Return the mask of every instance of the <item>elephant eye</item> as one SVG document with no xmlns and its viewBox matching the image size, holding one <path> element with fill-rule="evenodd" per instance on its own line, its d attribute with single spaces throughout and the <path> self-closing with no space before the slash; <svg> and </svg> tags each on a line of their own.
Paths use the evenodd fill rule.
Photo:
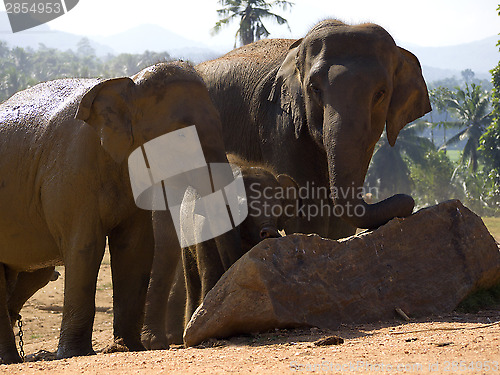
<svg viewBox="0 0 500 375">
<path fill-rule="evenodd" d="M 315 84 L 311 82 L 310 84 L 309 82 L 309 87 L 310 89 L 314 94 L 317 98 L 319 100 L 321 100 L 321 89 Z"/>
<path fill-rule="evenodd" d="M 310 83 L 309 86 L 312 91 L 317 94 L 320 94 L 321 92 L 321 91 L 314 83 Z"/>
</svg>

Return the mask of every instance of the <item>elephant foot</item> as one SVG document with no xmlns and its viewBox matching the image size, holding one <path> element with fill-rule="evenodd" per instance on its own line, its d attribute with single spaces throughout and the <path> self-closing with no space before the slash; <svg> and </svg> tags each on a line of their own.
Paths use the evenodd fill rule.
<svg viewBox="0 0 500 375">
<path fill-rule="evenodd" d="M 171 344 L 179 345 L 183 345 L 184 344 L 183 339 L 183 330 L 178 330 L 174 331 L 167 333 L 166 338 L 167 336 L 167 342 Z"/>
<path fill-rule="evenodd" d="M 61 359 L 79 356 L 85 356 L 94 355 L 96 354 L 94 350 L 92 348 L 88 349 L 78 348 L 68 348 L 60 345 L 57 351 L 56 359 Z"/>
<path fill-rule="evenodd" d="M 11 322 L 11 326 L 14 327 L 16 326 L 16 322 L 20 319 L 21 319 L 21 316 L 16 312 L 9 311 L 10 320 Z"/>
<path fill-rule="evenodd" d="M 168 341 L 165 335 L 157 334 L 150 331 L 143 331 L 141 337 L 142 343 L 146 349 L 151 350 L 165 350 L 169 349 Z"/>
<path fill-rule="evenodd" d="M 10 353 L 1 353 L 0 356 L 0 364 L 9 364 L 22 363 L 23 361 L 17 351 L 17 350 L 14 352 Z"/>
<path fill-rule="evenodd" d="M 113 342 L 101 351 L 105 353 L 123 352 L 142 351 L 147 350 L 141 342 L 128 342 L 123 338 L 115 337 Z"/>
</svg>

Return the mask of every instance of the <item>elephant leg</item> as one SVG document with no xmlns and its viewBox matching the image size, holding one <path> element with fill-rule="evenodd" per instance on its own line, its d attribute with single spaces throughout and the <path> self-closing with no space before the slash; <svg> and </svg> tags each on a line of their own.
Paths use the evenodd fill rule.
<svg viewBox="0 0 500 375">
<path fill-rule="evenodd" d="M 112 280 L 113 284 L 114 332 L 114 343 L 105 350 L 107 352 L 128 350 L 133 351 L 145 350 L 141 340 L 141 332 L 144 320 L 144 310 L 154 251 L 154 244 L 152 224 L 150 211 L 142 211 L 135 216 L 111 232 L 109 236 L 109 244 L 111 259 Z"/>
<path fill-rule="evenodd" d="M 165 211 L 159 211 L 154 213 L 154 227 L 155 249 L 150 281 L 146 300 L 144 324 L 141 336 L 142 342 L 147 349 L 168 349 L 169 347 L 165 327 L 165 323 L 167 311 L 167 304 L 174 280 L 176 270 L 181 262 L 181 251 L 173 223 L 169 213 Z"/>
<path fill-rule="evenodd" d="M 184 320 L 186 305 L 186 288 L 182 264 L 180 261 L 175 272 L 174 282 L 168 298 L 165 322 L 165 331 L 169 343 L 174 344 L 183 344 Z"/>
<path fill-rule="evenodd" d="M 49 267 L 30 272 L 22 272 L 18 274 L 17 281 L 14 289 L 8 300 L 8 307 L 12 325 L 13 326 L 18 318 L 20 310 L 28 299 L 35 293 L 49 283 L 53 276 L 55 267 Z"/>
<path fill-rule="evenodd" d="M 196 260 L 198 265 L 198 270 L 201 283 L 201 294 L 199 298 L 198 303 L 194 308 L 195 310 L 203 300 L 206 295 L 213 287 L 228 268 L 242 255 L 238 253 L 240 247 L 233 248 L 233 252 L 232 261 L 226 266 L 224 266 L 217 250 L 221 248 L 221 244 L 215 239 L 217 246 L 215 249 L 211 244 L 212 240 L 202 243 L 197 246 L 197 256 Z M 227 244 L 224 240 L 223 244 Z"/>
<path fill-rule="evenodd" d="M 63 312 L 57 356 L 58 359 L 70 357 L 95 354 L 92 348 L 92 333 L 95 311 L 95 300 L 96 286 L 98 273 L 105 249 L 105 237 L 103 233 L 100 237 L 96 228 L 92 233 L 86 236 L 74 235 L 64 252 L 65 274 L 64 301 Z"/>
<path fill-rule="evenodd" d="M 210 279 L 213 284 L 208 286 L 207 292 L 212 288 L 225 271 L 241 257 L 244 253 L 241 244 L 241 237 L 239 228 L 235 228 L 221 235 L 216 237 L 212 240 L 201 243 L 197 248 L 198 256 L 198 260 L 203 259 L 202 264 L 203 268 L 210 272 Z M 209 262 L 206 264 L 203 262 Z M 205 293 L 203 297 L 207 294 Z"/>
<path fill-rule="evenodd" d="M 7 301 L 8 297 L 7 289 L 6 266 L 0 263 L 0 363 L 8 364 L 13 363 L 20 363 L 22 360 L 17 351 L 14 333 L 11 325 L 11 321 L 8 309 Z"/>
<path fill-rule="evenodd" d="M 183 262 L 186 290 L 186 303 L 185 326 L 186 326 L 195 310 L 201 303 L 206 295 L 217 282 L 224 273 L 242 254 L 241 243 L 235 241 L 235 234 L 239 232 L 230 231 L 213 239 L 197 244 L 189 249 L 183 249 Z"/>
<path fill-rule="evenodd" d="M 200 246 L 198 244 L 193 246 L 189 249 L 183 249 L 182 254 L 182 258 L 186 292 L 186 302 L 184 318 L 184 326 L 186 325 L 195 309 L 197 308 L 201 297 L 201 282 L 196 259 L 196 251 L 192 248 Z"/>
</svg>

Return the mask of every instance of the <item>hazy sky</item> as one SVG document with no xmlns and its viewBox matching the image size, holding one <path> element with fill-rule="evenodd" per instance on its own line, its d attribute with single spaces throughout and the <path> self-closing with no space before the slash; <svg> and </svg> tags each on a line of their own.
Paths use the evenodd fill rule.
<svg viewBox="0 0 500 375">
<path fill-rule="evenodd" d="M 500 33 L 500 18 L 496 11 L 499 0 L 308 0 L 294 0 L 295 5 L 289 11 L 274 10 L 289 20 L 291 32 L 284 26 L 276 26 L 270 20 L 265 24 L 272 33 L 270 37 L 301 37 L 319 20 L 330 17 L 335 17 L 347 22 L 356 22 L 371 21 L 379 24 L 388 30 L 397 41 L 424 46 L 437 46 L 458 44 L 482 39 Z M 51 28 L 78 34 L 91 36 L 114 34 L 144 23 L 156 24 L 190 39 L 210 45 L 233 45 L 236 24 L 225 29 L 216 37 L 210 36 L 210 31 L 217 19 L 216 9 L 220 7 L 217 0 L 140 0 L 136 1 L 124 0 L 80 0 L 77 6 L 67 14 L 49 23 Z M 2 1 L 0 9 L 5 9 Z"/>
</svg>

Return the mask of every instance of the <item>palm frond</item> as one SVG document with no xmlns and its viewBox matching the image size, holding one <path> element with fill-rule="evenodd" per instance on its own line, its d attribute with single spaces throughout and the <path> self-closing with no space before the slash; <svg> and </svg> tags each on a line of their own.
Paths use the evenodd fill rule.
<svg viewBox="0 0 500 375">
<path fill-rule="evenodd" d="M 282 0 L 277 0 L 270 3 L 271 7 L 277 6 L 284 10 L 285 12 L 287 9 L 288 8 L 292 8 L 295 4 L 291 2 Z"/>
<path fill-rule="evenodd" d="M 461 131 L 454 136 L 447 140 L 439 149 L 444 149 L 448 146 L 453 145 L 461 141 L 461 136 L 468 130 L 466 129 L 465 129 Z"/>
<path fill-rule="evenodd" d="M 216 23 L 212 30 L 212 35 L 220 31 L 221 27 L 227 24 L 236 18 L 240 18 L 239 28 L 235 36 L 235 40 L 240 39 L 242 44 L 248 44 L 263 37 L 267 38 L 270 34 L 261 19 L 272 18 L 278 25 L 286 25 L 290 31 L 290 28 L 286 19 L 277 14 L 270 12 L 270 9 L 275 6 L 285 9 L 294 5 L 290 1 L 278 0 L 271 2 L 267 2 L 264 0 L 219 0 L 218 3 L 223 7 L 217 10 L 218 15 L 223 18 Z"/>
<path fill-rule="evenodd" d="M 238 15 L 237 14 L 233 14 L 229 16 L 216 22 L 216 23 L 214 26 L 211 30 L 211 34 L 213 35 L 217 33 L 221 30 L 221 28 L 228 25 L 233 19 L 238 17 Z"/>
<path fill-rule="evenodd" d="M 441 124 L 448 129 L 457 128 L 461 128 L 465 126 L 464 122 L 462 121 L 445 121 L 441 122 Z"/>
</svg>

